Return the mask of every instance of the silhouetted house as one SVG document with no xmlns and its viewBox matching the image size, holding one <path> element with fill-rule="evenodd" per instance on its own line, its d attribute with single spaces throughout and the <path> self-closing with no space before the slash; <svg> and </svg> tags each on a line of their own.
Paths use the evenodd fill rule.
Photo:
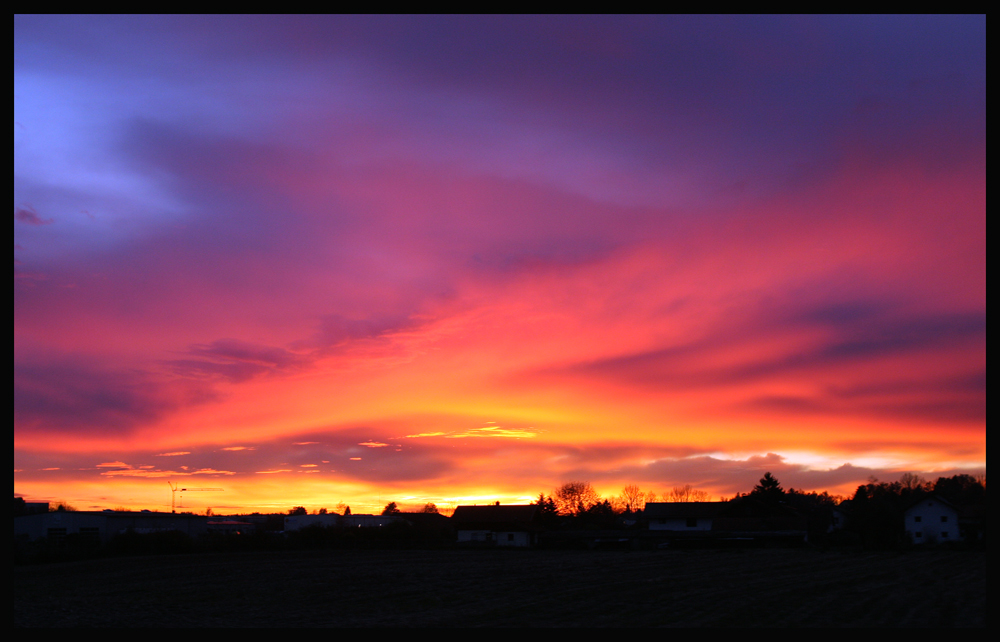
<svg viewBox="0 0 1000 642">
<path fill-rule="evenodd" d="M 408 523 L 417 537 L 423 540 L 432 540 L 449 543 L 454 541 L 454 530 L 451 518 L 438 513 L 422 512 L 403 512 L 398 515 Z"/>
<path fill-rule="evenodd" d="M 206 532 L 208 517 L 189 514 L 165 513 L 146 511 L 117 511 L 108 510 L 99 512 L 89 511 L 60 511 L 14 517 L 15 538 L 32 540 L 45 539 L 58 542 L 70 536 L 97 541 L 105 541 L 115 535 L 131 532 L 141 534 L 176 531 L 195 537 Z"/>
<path fill-rule="evenodd" d="M 383 527 L 403 520 L 402 514 L 382 515 L 361 514 L 341 515 L 334 513 L 327 514 L 299 515 L 290 515 L 284 516 L 284 531 L 294 531 L 313 526 L 352 528 L 374 528 Z"/>
<path fill-rule="evenodd" d="M 401 514 L 382 515 L 360 514 L 338 516 L 337 525 L 347 528 L 370 528 L 383 527 L 402 520 Z"/>
<path fill-rule="evenodd" d="M 986 504 L 966 506 L 959 506 L 959 520 L 960 534 L 963 541 L 967 543 L 982 542 L 985 540 L 986 521 Z"/>
<path fill-rule="evenodd" d="M 907 537 L 915 544 L 927 544 L 963 541 L 960 523 L 959 509 L 943 498 L 935 495 L 924 498 L 908 507 L 904 514 L 904 530 Z"/>
<path fill-rule="evenodd" d="M 529 547 L 536 543 L 538 530 L 535 521 L 537 513 L 537 505 L 487 505 L 485 506 L 458 506 L 451 519 L 457 534 L 457 540 L 460 545 L 472 546 Z"/>
<path fill-rule="evenodd" d="M 257 529 L 255 524 L 249 521 L 234 518 L 212 517 L 207 522 L 207 528 L 208 532 L 231 535 L 246 535 L 255 533 Z"/>
<path fill-rule="evenodd" d="M 805 542 L 808 536 L 808 522 L 805 517 L 787 506 L 761 501 L 752 497 L 742 497 L 726 502 L 701 502 L 647 503 L 643 512 L 650 531 L 657 531 L 666 540 L 675 542 L 708 543 L 734 540 L 791 544 L 799 544 Z"/>
<path fill-rule="evenodd" d="M 648 522 L 649 530 L 658 530 L 691 532 L 698 531 L 710 531 L 715 520 L 721 513 L 727 502 L 682 502 L 660 503 L 647 502 L 643 513 Z"/>
<path fill-rule="evenodd" d="M 284 531 L 289 532 L 312 526 L 332 527 L 338 525 L 340 516 L 334 512 L 329 514 L 297 515 L 288 515 L 284 516 Z"/>
<path fill-rule="evenodd" d="M 49 502 L 27 502 L 21 497 L 14 497 L 14 515 L 17 516 L 30 514 L 45 513 L 49 512 Z"/>
<path fill-rule="evenodd" d="M 842 530 L 846 528 L 849 518 L 849 506 L 834 506 L 830 510 L 830 523 L 827 529 L 828 533 Z"/>
</svg>

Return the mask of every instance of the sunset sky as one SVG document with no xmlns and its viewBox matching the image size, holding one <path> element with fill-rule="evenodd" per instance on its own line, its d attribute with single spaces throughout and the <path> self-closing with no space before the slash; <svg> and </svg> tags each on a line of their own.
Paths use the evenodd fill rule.
<svg viewBox="0 0 1000 642">
<path fill-rule="evenodd" d="M 14 21 L 14 492 L 29 501 L 68 502 L 80 510 L 122 507 L 170 510 L 170 483 L 225 490 L 184 494 L 184 510 L 225 512 L 351 506 L 354 513 L 377 512 L 390 500 L 402 504 L 524 503 L 569 481 L 587 481 L 607 497 L 631 482 L 659 494 L 686 483 L 720 497 L 748 491 L 766 470 L 788 487 L 847 494 L 867 479 L 985 473 L 985 83 L 985 16 L 340 17 L 24 16 Z"/>
</svg>

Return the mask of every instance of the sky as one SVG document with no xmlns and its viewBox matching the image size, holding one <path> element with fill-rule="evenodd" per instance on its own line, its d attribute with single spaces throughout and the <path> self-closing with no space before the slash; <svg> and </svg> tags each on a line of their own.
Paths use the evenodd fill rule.
<svg viewBox="0 0 1000 642">
<path fill-rule="evenodd" d="M 787 487 L 846 495 L 870 479 L 985 473 L 985 16 L 15 16 L 14 29 L 14 492 L 30 501 L 67 502 L 81 510 L 121 507 L 170 510 L 173 485 L 224 490 L 180 493 L 183 510 L 226 512 L 350 506 L 354 513 L 377 512 L 386 504 L 524 503 L 569 481 L 587 481 L 606 497 L 630 483 L 660 494 L 685 483 L 719 498 L 749 491 L 767 470 Z"/>
</svg>

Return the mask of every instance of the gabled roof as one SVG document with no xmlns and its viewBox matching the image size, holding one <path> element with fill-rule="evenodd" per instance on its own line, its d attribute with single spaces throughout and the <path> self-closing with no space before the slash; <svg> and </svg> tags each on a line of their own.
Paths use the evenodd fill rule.
<svg viewBox="0 0 1000 642">
<path fill-rule="evenodd" d="M 910 503 L 907 507 L 904 512 L 908 513 L 909 512 L 927 502 L 934 501 L 943 505 L 957 512 L 958 512 L 959 508 L 946 499 L 938 495 L 934 494 L 932 495 L 926 495 Z"/>
</svg>

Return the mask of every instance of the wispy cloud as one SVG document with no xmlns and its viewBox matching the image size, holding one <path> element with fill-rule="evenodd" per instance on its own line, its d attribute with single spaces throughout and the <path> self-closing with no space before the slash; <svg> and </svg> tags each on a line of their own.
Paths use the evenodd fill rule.
<svg viewBox="0 0 1000 642">
<path fill-rule="evenodd" d="M 149 466 L 134 466 L 118 462 L 110 464 L 102 464 L 98 467 L 110 467 L 114 469 L 101 472 L 101 476 L 114 477 L 138 477 L 159 478 L 193 476 L 201 475 L 208 476 L 231 476 L 237 473 L 233 471 L 219 470 L 208 468 L 193 470 L 164 470 Z"/>
<path fill-rule="evenodd" d="M 169 363 L 177 372 L 189 376 L 217 375 L 236 382 L 245 381 L 259 375 L 282 372 L 301 367 L 311 360 L 307 357 L 279 347 L 256 345 L 234 339 L 219 339 L 207 345 L 194 345 L 187 352 L 198 359 L 175 360 Z"/>
<path fill-rule="evenodd" d="M 486 426 L 484 427 L 476 428 L 461 432 L 449 434 L 445 435 L 445 438 L 465 438 L 470 437 L 477 438 L 533 438 L 538 434 L 530 429 L 506 429 L 500 426 Z"/>
</svg>

